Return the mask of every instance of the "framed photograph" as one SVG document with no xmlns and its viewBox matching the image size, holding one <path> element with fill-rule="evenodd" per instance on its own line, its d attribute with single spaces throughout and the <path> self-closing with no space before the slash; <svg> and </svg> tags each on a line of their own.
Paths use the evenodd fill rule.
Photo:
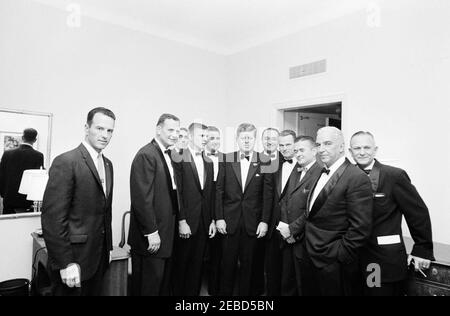
<svg viewBox="0 0 450 316">
<path fill-rule="evenodd" d="M 22 138 L 23 132 L 9 132 L 1 131 L 0 129 L 0 155 L 2 155 L 4 151 L 6 151 L 14 149 L 19 147 L 22 142 Z M 39 146 L 38 144 L 39 138 L 39 136 L 36 142 L 33 146 L 34 149 L 38 150 Z"/>
</svg>

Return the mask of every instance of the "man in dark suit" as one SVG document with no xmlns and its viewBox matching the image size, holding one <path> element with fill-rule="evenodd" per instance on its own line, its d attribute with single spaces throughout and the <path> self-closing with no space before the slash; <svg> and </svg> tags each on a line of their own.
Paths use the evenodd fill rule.
<svg viewBox="0 0 450 316">
<path fill-rule="evenodd" d="M 300 167 L 294 160 L 294 143 L 296 136 L 294 131 L 287 130 L 281 132 L 278 141 L 281 155 L 279 168 L 277 172 L 273 174 L 273 187 L 274 191 L 273 210 L 268 233 L 266 237 L 266 260 L 267 296 L 295 296 L 298 294 L 296 282 L 292 245 L 295 240 L 291 238 L 288 243 L 284 241 L 277 229 L 280 223 L 289 224 L 289 216 L 291 210 L 287 209 L 288 204 L 287 201 L 291 196 L 292 190 L 296 187 L 299 182 L 300 172 Z"/>
<path fill-rule="evenodd" d="M 182 154 L 182 160 L 174 165 L 177 179 L 180 202 L 179 212 L 177 217 L 179 234 L 176 238 L 174 260 L 174 296 L 198 296 L 200 292 L 203 270 L 203 264 L 208 238 L 214 238 L 216 229 L 213 211 L 213 181 L 214 174 L 212 161 L 205 154 L 204 149 L 208 141 L 208 127 L 199 123 L 192 123 L 189 127 L 189 144 Z"/>
<path fill-rule="evenodd" d="M 298 180 L 290 191 L 289 196 L 285 199 L 284 208 L 286 213 L 285 217 L 288 220 L 286 224 L 279 225 L 278 229 L 283 239 L 289 244 L 293 244 L 292 250 L 294 261 L 295 274 L 297 285 L 297 293 L 302 296 L 301 287 L 301 280 L 299 260 L 301 258 L 302 242 L 304 235 L 302 231 L 302 224 L 304 220 L 308 197 L 314 184 L 320 176 L 322 167 L 316 160 L 317 152 L 317 146 L 314 139 L 308 136 L 300 136 L 295 139 L 294 148 L 295 157 L 299 166 L 299 173 Z"/>
<path fill-rule="evenodd" d="M 103 108 L 95 108 L 89 112 L 85 129 L 86 135 L 85 139 L 79 147 L 55 158 L 49 172 L 49 178 L 43 199 L 42 214 L 42 224 L 43 234 L 48 252 L 48 258 L 52 272 L 51 277 L 55 295 L 96 296 L 101 294 L 103 276 L 109 264 L 112 247 L 111 210 L 113 186 L 113 169 L 111 161 L 104 157 L 102 152 L 110 142 L 113 133 L 115 122 L 115 116 L 110 110 Z"/>
<path fill-rule="evenodd" d="M 24 171 L 30 169 L 38 169 L 44 166 L 44 155 L 33 148 L 33 144 L 36 142 L 38 133 L 35 129 L 29 128 L 24 130 L 22 138 L 23 143 L 18 148 L 7 151 L 2 156 L 0 164 L 0 195 L 3 199 L 3 214 L 13 214 L 21 210 L 25 211 L 29 209 L 33 202 L 26 199 L 26 195 L 18 193 L 22 177 Z"/>
<path fill-rule="evenodd" d="M 222 253 L 222 234 L 217 234 L 209 241 L 208 256 L 208 291 L 209 295 L 218 295 L 220 284 L 220 268 Z M 219 170 L 219 163 L 224 162 L 224 154 L 220 152 L 221 140 L 221 134 L 219 129 L 214 126 L 208 126 L 208 141 L 205 149 L 207 160 L 212 162 L 214 174 L 213 179 L 213 205 L 212 203 L 214 218 L 215 218 L 216 186 Z"/>
<path fill-rule="evenodd" d="M 361 294 L 359 272 L 359 253 L 369 237 L 371 231 L 372 213 L 372 192 L 369 179 L 360 169 L 352 165 L 345 157 L 344 139 L 341 131 L 333 127 L 326 127 L 319 130 L 317 135 L 318 151 L 321 160 L 325 165 L 309 196 L 305 219 L 303 223 L 304 239 L 300 264 L 302 295 L 336 296 Z"/>
<path fill-rule="evenodd" d="M 156 137 L 148 144 L 139 150 L 132 163 L 130 181 L 131 203 L 131 212 L 129 234 L 129 243 L 131 247 L 132 263 L 132 294 L 136 296 L 155 296 L 162 295 L 166 296 L 170 294 L 171 280 L 171 261 L 175 232 L 175 218 L 178 208 L 177 185 L 175 181 L 173 165 L 170 148 L 177 142 L 180 128 L 180 121 L 176 116 L 169 114 L 163 114 L 158 120 L 156 130 Z"/>
<path fill-rule="evenodd" d="M 219 233 L 224 234 L 221 276 L 221 287 L 220 294 L 228 296 L 233 294 L 235 276 L 238 260 L 240 264 L 239 287 L 239 295 L 247 296 L 252 293 L 251 284 L 253 262 L 257 241 L 266 235 L 271 214 L 272 195 L 273 197 L 271 178 L 261 173 L 260 158 L 258 153 L 254 152 L 254 147 L 256 139 L 256 129 L 253 125 L 244 123 L 237 128 L 237 142 L 240 150 L 227 155 L 226 160 L 220 165 L 216 191 L 216 223 Z"/>
<path fill-rule="evenodd" d="M 369 296 L 399 296 L 405 293 L 404 282 L 407 276 L 407 266 L 413 259 L 416 270 L 428 269 L 432 260 L 434 260 L 433 252 L 432 231 L 430 216 L 427 207 L 404 170 L 382 164 L 375 159 L 377 148 L 373 135 L 368 132 L 358 132 L 352 136 L 349 150 L 358 166 L 367 173 L 372 184 L 373 196 L 373 230 L 368 242 L 361 255 L 361 267 L 366 278 L 370 278 L 372 271 L 370 264 L 378 264 L 381 276 L 371 282 L 367 282 L 364 293 Z M 415 243 L 411 255 L 407 257 L 401 226 L 403 214 Z"/>
</svg>

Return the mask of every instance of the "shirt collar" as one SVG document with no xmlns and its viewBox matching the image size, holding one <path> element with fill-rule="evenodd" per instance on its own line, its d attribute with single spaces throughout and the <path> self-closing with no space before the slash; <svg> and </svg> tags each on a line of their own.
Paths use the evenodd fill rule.
<svg viewBox="0 0 450 316">
<path fill-rule="evenodd" d="M 196 151 L 191 145 L 191 143 L 190 145 L 189 143 L 188 148 L 190 151 L 192 155 L 192 156 L 196 156 L 195 154 L 199 151 Z M 202 152 L 201 150 L 200 152 Z"/>
<path fill-rule="evenodd" d="M 29 146 L 29 147 L 33 148 L 33 145 L 32 145 L 28 143 L 21 143 L 21 145 Z"/>
<path fill-rule="evenodd" d="M 305 172 L 307 172 L 316 162 L 316 160 L 315 160 L 309 164 L 305 167 L 304 168 Z"/>
<path fill-rule="evenodd" d="M 164 155 L 166 153 L 164 152 L 168 149 L 157 139 L 159 138 L 155 138 L 156 143 L 158 144 L 160 148 Z"/>
<path fill-rule="evenodd" d="M 239 160 L 246 160 L 244 159 L 246 158 L 242 159 L 242 155 L 244 155 L 246 154 L 241 151 L 239 151 Z M 250 162 L 253 161 L 253 158 L 255 151 L 252 151 L 249 156 L 250 158 L 249 162 L 250 160 Z"/>
<path fill-rule="evenodd" d="M 100 154 L 101 156 L 102 154 L 102 152 L 97 152 L 88 142 L 84 140 L 82 143 L 87 150 L 91 157 L 94 162 L 96 162 Z"/>
<path fill-rule="evenodd" d="M 329 166 L 330 174 L 332 174 L 344 164 L 346 160 L 346 157 L 344 156 L 340 158 L 330 167 Z"/>
<path fill-rule="evenodd" d="M 374 166 L 375 162 L 375 158 L 370 165 L 363 169 L 366 170 L 372 170 Z"/>
</svg>

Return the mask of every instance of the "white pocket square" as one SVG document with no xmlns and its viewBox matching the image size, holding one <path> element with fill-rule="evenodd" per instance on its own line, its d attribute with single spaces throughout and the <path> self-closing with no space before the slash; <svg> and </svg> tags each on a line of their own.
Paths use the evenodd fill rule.
<svg viewBox="0 0 450 316">
<path fill-rule="evenodd" d="M 256 177 L 260 177 L 260 174 L 256 174 Z"/>
<path fill-rule="evenodd" d="M 383 193 L 377 193 L 373 196 L 376 198 L 382 198 L 387 196 Z"/>
</svg>

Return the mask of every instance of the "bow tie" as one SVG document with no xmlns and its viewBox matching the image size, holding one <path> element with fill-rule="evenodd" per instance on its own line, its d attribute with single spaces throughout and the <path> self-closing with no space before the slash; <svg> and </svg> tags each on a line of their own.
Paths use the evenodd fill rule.
<svg viewBox="0 0 450 316">
<path fill-rule="evenodd" d="M 201 156 L 203 152 L 195 152 L 195 156 Z"/>
<path fill-rule="evenodd" d="M 212 153 L 207 153 L 207 156 L 213 156 L 217 157 L 218 155 L 218 153 L 216 152 L 210 152 Z"/>
<path fill-rule="evenodd" d="M 371 169 L 364 169 L 363 171 L 368 175 L 370 175 Z"/>
<path fill-rule="evenodd" d="M 170 149 L 166 149 L 164 152 L 164 154 L 170 155 L 171 154 L 171 150 Z"/>
<path fill-rule="evenodd" d="M 244 158 L 248 161 L 250 161 L 250 156 L 246 156 L 245 154 L 241 154 L 241 157 L 240 157 L 242 161 Z"/>
<path fill-rule="evenodd" d="M 294 163 L 293 162 L 293 159 L 284 159 L 283 163 L 287 163 L 286 162 L 290 164 Z"/>
<path fill-rule="evenodd" d="M 322 175 L 324 173 L 328 175 L 330 174 L 330 169 L 327 169 L 325 166 L 321 171 Z"/>
</svg>

